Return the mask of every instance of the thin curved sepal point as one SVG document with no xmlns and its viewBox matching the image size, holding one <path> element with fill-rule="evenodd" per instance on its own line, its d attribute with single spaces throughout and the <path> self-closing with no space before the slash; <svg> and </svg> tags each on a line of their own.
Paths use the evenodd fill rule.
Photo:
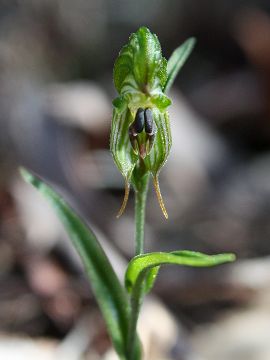
<svg viewBox="0 0 270 360">
<path fill-rule="evenodd" d="M 164 204 L 160 189 L 159 184 L 158 178 L 156 175 L 153 179 L 153 182 L 156 193 L 160 207 L 162 211 L 165 218 L 168 219 L 168 214 L 166 210 L 165 204 Z"/>
<path fill-rule="evenodd" d="M 126 182 L 125 180 L 125 192 L 123 201 L 120 209 L 116 217 L 117 217 L 117 219 L 121 217 L 124 212 L 128 201 L 130 189 L 130 185 L 127 180 Z"/>
</svg>

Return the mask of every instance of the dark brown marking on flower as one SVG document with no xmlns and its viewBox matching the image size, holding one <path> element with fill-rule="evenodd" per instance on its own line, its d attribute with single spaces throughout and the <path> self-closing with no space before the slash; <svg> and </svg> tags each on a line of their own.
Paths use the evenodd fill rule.
<svg viewBox="0 0 270 360">
<path fill-rule="evenodd" d="M 142 132 L 144 127 L 145 120 L 144 109 L 140 108 L 139 108 L 136 113 L 135 119 L 132 125 L 134 129 L 137 134 Z"/>
<path fill-rule="evenodd" d="M 150 108 L 146 108 L 144 112 L 144 118 L 145 132 L 148 134 L 153 134 L 153 125 L 154 127 L 152 111 Z"/>
</svg>

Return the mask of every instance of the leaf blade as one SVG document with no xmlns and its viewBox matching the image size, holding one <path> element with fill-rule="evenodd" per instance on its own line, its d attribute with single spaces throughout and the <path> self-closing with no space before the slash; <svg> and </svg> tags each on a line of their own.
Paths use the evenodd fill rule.
<svg viewBox="0 0 270 360">
<path fill-rule="evenodd" d="M 193 49 L 196 42 L 196 39 L 192 37 L 185 41 L 184 43 L 174 50 L 171 56 L 168 61 L 167 67 L 168 77 L 163 89 L 164 93 L 167 93 L 170 89 L 178 73 L 188 58 Z"/>
<path fill-rule="evenodd" d="M 31 184 L 49 201 L 56 211 L 59 217 L 70 237 L 83 262 L 87 275 L 91 282 L 92 288 L 96 296 L 97 301 L 102 312 L 111 338 L 116 350 L 121 358 L 125 359 L 126 334 L 127 336 L 129 317 L 129 310 L 126 292 L 120 283 L 107 257 L 94 234 L 82 221 L 59 195 L 49 186 L 36 176 L 21 167 L 20 171 L 22 176 L 25 181 Z"/>
<path fill-rule="evenodd" d="M 166 264 L 179 265 L 191 266 L 196 267 L 208 267 L 234 261 L 235 259 L 235 255 L 230 253 L 224 254 L 211 255 L 207 255 L 202 253 L 184 250 L 185 251 L 174 251 L 169 253 L 161 252 L 157 252 L 140 255 L 133 258 L 130 262 L 127 269 L 125 276 L 125 283 L 126 287 L 129 292 L 133 291 L 136 288 L 144 281 L 147 276 L 148 272 L 152 269 Z M 152 283 L 150 280 L 150 287 L 148 284 L 148 288 L 153 286 L 154 278 Z"/>
</svg>

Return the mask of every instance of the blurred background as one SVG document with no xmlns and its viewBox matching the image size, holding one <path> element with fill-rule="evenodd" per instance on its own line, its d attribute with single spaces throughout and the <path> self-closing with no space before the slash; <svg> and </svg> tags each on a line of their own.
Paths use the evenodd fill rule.
<svg viewBox="0 0 270 360">
<path fill-rule="evenodd" d="M 144 24 L 159 36 L 165 58 L 190 35 L 198 38 L 195 50 L 181 71 L 170 94 L 173 100 L 170 112 L 174 148 L 160 176 L 161 187 L 170 219 L 165 222 L 151 186 L 147 210 L 146 251 L 189 249 L 210 253 L 235 252 L 239 260 L 233 264 L 207 269 L 163 267 L 155 287 L 142 312 L 140 331 L 145 346 L 146 360 L 270 360 L 270 46 L 270 4 L 268 0 L 240 1 L 151 0 L 145 1 L 117 0 L 0 0 L 0 345 L 0 358 L 9 360 L 36 359 L 113 359 L 105 327 L 80 263 L 63 229 L 50 208 L 34 189 L 23 183 L 18 174 L 18 166 L 23 165 L 37 173 L 52 184 L 89 223 L 106 249 L 118 274 L 122 278 L 126 262 L 133 256 L 133 198 L 132 194 L 126 212 L 119 220 L 115 218 L 123 197 L 123 181 L 114 164 L 108 149 L 112 109 L 111 102 L 116 95 L 112 81 L 112 67 L 120 49 L 127 41 L 130 33 Z"/>
</svg>

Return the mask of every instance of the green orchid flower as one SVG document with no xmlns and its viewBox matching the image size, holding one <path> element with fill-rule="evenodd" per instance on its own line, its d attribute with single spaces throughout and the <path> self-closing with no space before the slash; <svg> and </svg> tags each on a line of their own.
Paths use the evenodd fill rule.
<svg viewBox="0 0 270 360">
<path fill-rule="evenodd" d="M 141 169 L 136 173 L 141 175 L 150 172 L 153 178 L 153 182 L 159 203 L 165 218 L 169 218 L 160 191 L 158 176 L 161 169 L 169 155 L 172 143 L 169 116 L 167 108 L 171 105 L 171 101 L 164 92 L 168 89 L 174 77 L 173 72 L 179 70 L 172 67 L 169 75 L 167 70 L 168 66 L 167 61 L 162 55 L 161 48 L 158 38 L 147 27 L 142 27 L 131 35 L 128 42 L 121 50 L 114 66 L 114 83 L 119 95 L 113 102 L 114 106 L 110 142 L 110 147 L 115 163 L 125 180 L 125 195 L 118 217 L 124 212 L 129 196 L 130 184 L 136 189 L 136 178 L 134 170 L 137 166 Z"/>
</svg>

